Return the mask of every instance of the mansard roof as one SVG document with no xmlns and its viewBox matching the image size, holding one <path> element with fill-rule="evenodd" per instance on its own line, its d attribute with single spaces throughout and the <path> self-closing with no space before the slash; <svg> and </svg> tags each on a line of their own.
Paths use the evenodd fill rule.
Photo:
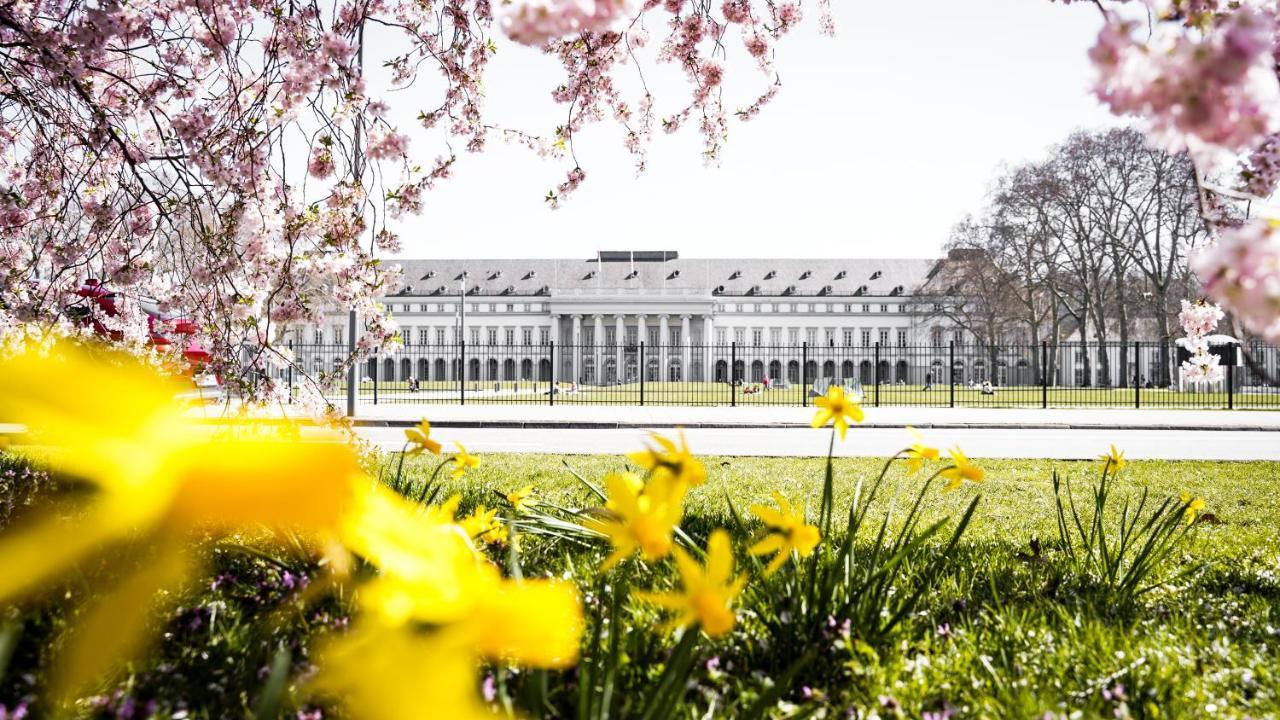
<svg viewBox="0 0 1280 720">
<path fill-rule="evenodd" d="M 617 259 L 618 252 L 592 259 L 411 259 L 387 261 L 403 268 L 402 296 L 456 295 L 464 272 L 467 279 L 468 295 L 493 296 L 532 296 L 598 291 L 603 294 L 623 289 L 663 289 L 723 296 L 867 297 L 911 296 L 924 284 L 940 261 L 936 259 L 831 258 L 827 259 L 682 259 L 671 253 L 654 253 L 633 262 Z"/>
</svg>

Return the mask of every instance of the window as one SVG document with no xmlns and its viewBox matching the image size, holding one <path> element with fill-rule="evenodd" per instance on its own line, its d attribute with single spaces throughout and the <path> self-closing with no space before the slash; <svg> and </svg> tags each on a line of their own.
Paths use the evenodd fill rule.
<svg viewBox="0 0 1280 720">
<path fill-rule="evenodd" d="M 887 304 L 884 304 L 880 305 L 880 311 L 881 313 L 885 313 L 889 312 L 889 307 Z"/>
<path fill-rule="evenodd" d="M 835 342 L 835 331 L 832 329 L 827 329 L 824 333 L 825 344 L 828 346 L 834 346 Z"/>
<path fill-rule="evenodd" d="M 896 338 L 898 347 L 905 347 L 907 344 L 907 330 L 898 330 L 896 334 Z"/>
<path fill-rule="evenodd" d="M 340 345 L 344 343 L 343 327 L 340 325 L 334 325 L 332 335 L 334 344 Z"/>
<path fill-rule="evenodd" d="M 480 345 L 480 332 L 478 328 L 471 328 L 470 333 L 470 342 L 475 345 Z"/>
<path fill-rule="evenodd" d="M 452 304 L 447 304 L 440 306 L 443 312 L 451 313 L 455 312 L 455 306 Z"/>
<path fill-rule="evenodd" d="M 660 327 L 647 327 L 647 344 L 651 346 L 656 346 L 660 344 L 659 339 Z"/>
<path fill-rule="evenodd" d="M 953 342 L 958 346 L 963 346 L 963 331 L 959 329 L 953 331 Z"/>
<path fill-rule="evenodd" d="M 594 328 L 584 327 L 581 331 L 582 344 L 586 346 L 593 346 L 595 341 L 594 332 Z"/>
<path fill-rule="evenodd" d="M 854 331 L 850 329 L 844 329 L 843 332 L 843 344 L 845 347 L 849 347 L 853 346 L 854 335 Z"/>
<path fill-rule="evenodd" d="M 314 331 L 314 340 L 315 344 L 324 344 L 324 332 L 323 328 L 317 327 Z"/>
<path fill-rule="evenodd" d="M 868 347 L 871 343 L 870 339 L 871 335 L 869 330 L 862 330 L 860 333 L 860 339 L 862 347 Z"/>
<path fill-rule="evenodd" d="M 487 331 L 487 341 L 489 345 L 497 345 L 497 332 L 496 328 L 488 328 Z"/>
<path fill-rule="evenodd" d="M 759 329 L 752 329 L 752 346 L 759 347 L 762 343 L 762 338 L 763 332 Z"/>
<path fill-rule="evenodd" d="M 727 333 L 726 329 L 722 328 L 716 328 L 716 344 L 720 345 L 724 345 L 726 343 Z"/>
<path fill-rule="evenodd" d="M 778 312 L 789 312 L 792 310 L 792 306 L 788 303 L 778 304 Z"/>
<path fill-rule="evenodd" d="M 818 303 L 814 305 L 814 313 L 822 312 L 826 312 L 827 307 L 825 303 Z"/>
<path fill-rule="evenodd" d="M 804 303 L 799 303 L 796 307 L 796 311 L 802 313 L 808 312 L 808 305 Z"/>
<path fill-rule="evenodd" d="M 429 337 L 430 335 L 429 328 L 418 328 L 418 343 L 421 345 L 426 345 L 430 342 Z"/>
<path fill-rule="evenodd" d="M 539 340 L 541 345 L 548 345 L 550 341 L 550 328 L 544 327 L 539 329 Z"/>
<path fill-rule="evenodd" d="M 799 331 L 795 328 L 791 328 L 788 332 L 789 343 L 793 346 L 796 346 L 800 344 L 799 337 Z"/>
<path fill-rule="evenodd" d="M 616 346 L 616 328 L 612 327 L 607 327 L 605 330 L 605 344 L 608 346 Z"/>
<path fill-rule="evenodd" d="M 669 327 L 669 341 L 671 345 L 679 345 L 681 342 L 681 327 Z"/>
<path fill-rule="evenodd" d="M 863 304 L 860 310 L 864 313 L 869 313 L 870 311 L 870 305 L 868 304 Z"/>
<path fill-rule="evenodd" d="M 724 312 L 736 312 L 736 305 L 732 303 L 728 303 L 724 305 Z"/>
<path fill-rule="evenodd" d="M 506 312 L 510 313 L 515 311 L 515 307 L 514 304 L 506 304 L 505 308 Z"/>
<path fill-rule="evenodd" d="M 878 333 L 878 342 L 881 346 L 885 346 L 888 344 L 889 336 L 889 331 L 886 329 L 881 329 Z"/>
<path fill-rule="evenodd" d="M 851 304 L 847 304 L 843 307 L 845 307 L 845 312 L 848 313 L 853 313 L 854 311 L 854 306 Z"/>
<path fill-rule="evenodd" d="M 742 306 L 742 312 L 747 313 L 754 312 L 755 308 L 754 304 L 748 303 L 744 303 Z"/>
<path fill-rule="evenodd" d="M 938 347 L 943 346 L 943 332 L 941 328 L 933 328 L 931 333 L 933 346 Z"/>
<path fill-rule="evenodd" d="M 806 329 L 806 341 L 811 345 L 816 345 L 817 339 L 817 330 L 813 328 L 808 328 L 810 329 Z"/>
<path fill-rule="evenodd" d="M 638 328 L 634 327 L 625 327 L 625 344 L 628 346 L 633 346 L 637 345 Z"/>
<path fill-rule="evenodd" d="M 532 328 L 522 328 L 522 337 L 523 345 L 528 346 L 533 345 L 533 332 Z"/>
<path fill-rule="evenodd" d="M 515 331 L 511 328 L 506 328 L 504 334 L 504 340 L 506 345 L 510 346 L 515 344 Z"/>
<path fill-rule="evenodd" d="M 446 336 L 444 328 L 436 328 L 436 342 L 439 346 L 445 344 L 445 338 Z"/>
<path fill-rule="evenodd" d="M 770 344 L 775 347 L 781 346 L 781 328 L 770 328 Z"/>
<path fill-rule="evenodd" d="M 743 345 L 745 341 L 745 329 L 741 328 L 734 328 L 734 342 L 740 345 Z"/>
</svg>

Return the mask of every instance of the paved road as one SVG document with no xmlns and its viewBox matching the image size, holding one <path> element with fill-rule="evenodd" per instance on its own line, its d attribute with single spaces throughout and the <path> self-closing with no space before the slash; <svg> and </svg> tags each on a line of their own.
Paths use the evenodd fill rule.
<svg viewBox="0 0 1280 720">
<path fill-rule="evenodd" d="M 1094 459 L 1113 442 L 1131 459 L 1280 460 L 1280 433 L 1242 430 L 1209 430 L 1017 428 L 1000 429 L 942 428 L 926 432 L 927 441 L 945 448 L 958 443 L 972 458 L 1015 458 Z M 440 427 L 432 434 L 448 444 L 457 439 L 473 452 L 510 452 L 575 454 L 620 454 L 637 449 L 647 433 L 641 429 L 581 429 Z M 700 455 L 766 456 L 825 456 L 829 431 L 802 428 L 690 428 L 685 431 L 691 448 Z M 886 456 L 906 446 L 909 435 L 899 428 L 851 428 L 847 442 L 836 444 L 837 454 L 845 456 Z M 359 434 L 387 450 L 399 449 L 403 443 L 403 430 L 395 427 L 360 427 Z"/>
</svg>

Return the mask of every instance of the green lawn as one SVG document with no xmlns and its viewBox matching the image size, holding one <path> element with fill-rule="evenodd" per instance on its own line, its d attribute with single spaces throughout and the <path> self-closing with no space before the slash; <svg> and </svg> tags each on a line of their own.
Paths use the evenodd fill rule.
<svg viewBox="0 0 1280 720">
<path fill-rule="evenodd" d="M 1280 464 L 1134 461 L 1125 467 L 1113 492 L 1133 497 L 1145 487 L 1157 498 L 1187 492 L 1205 498 L 1208 521 L 1196 523 L 1156 572 L 1157 588 L 1128 603 L 1067 561 L 1058 539 L 1051 473 L 1070 481 L 1081 503 L 1098 473 L 1094 463 L 1014 460 L 984 462 L 986 481 L 947 494 L 932 487 L 924 496 L 922 526 L 951 517 L 952 525 L 906 555 L 884 588 L 887 604 L 920 594 L 900 624 L 881 634 L 865 623 L 877 614 L 821 618 L 816 633 L 801 634 L 803 590 L 792 564 L 768 579 L 744 552 L 761 525 L 734 517 L 775 491 L 817 507 L 826 460 L 707 457 L 708 481 L 690 492 L 681 526 L 700 547 L 714 527 L 730 528 L 739 566 L 751 572 L 732 633 L 696 645 L 687 679 L 673 688 L 678 708 L 661 717 L 882 718 L 1116 718 L 1280 717 Z M 138 717 L 248 717 L 273 662 L 286 659 L 294 678 L 306 678 L 314 635 L 346 627 L 349 603 L 336 597 L 306 607 L 295 601 L 299 579 L 326 574 L 311 558 L 282 549 L 264 555 L 221 545 L 211 552 L 212 577 L 192 588 L 166 616 L 166 636 L 153 655 L 131 667 L 81 710 L 88 717 L 123 717 L 127 707 L 150 708 Z M 608 647 L 615 653 L 609 717 L 636 718 L 657 689 L 677 642 L 659 631 L 657 612 L 645 603 L 621 601 L 616 634 L 600 619 L 611 602 L 631 588 L 670 588 L 675 576 L 669 560 L 646 564 L 632 559 L 605 576 L 598 569 L 608 549 L 603 542 L 524 533 L 516 541 L 524 575 L 569 577 L 582 592 L 588 620 L 580 665 L 566 671 L 528 672 L 488 666 L 483 670 L 527 717 L 604 717 L 581 706 L 580 683 Z M 444 480 L 438 498 L 460 493 L 463 514 L 482 504 L 513 518 L 505 493 L 532 483 L 543 507 L 585 508 L 599 503 L 570 471 L 594 482 L 626 465 L 620 457 L 493 454 L 459 480 Z M 48 658 L 79 594 L 96 592 L 98 569 L 88 567 L 41 608 L 0 613 L 0 708 L 33 699 L 49 671 Z M 892 469 L 850 554 L 850 572 L 874 563 L 875 529 L 892 507 L 894 531 L 925 479 Z M 850 506 L 859 478 L 870 480 L 882 467 L 879 459 L 837 459 L 832 469 L 836 518 Z M 439 458 L 419 456 L 403 464 L 406 493 L 416 496 Z M 949 553 L 944 547 L 954 520 L 979 496 L 968 530 Z M 299 688 L 290 684 L 287 716 L 317 709 Z M 389 482 L 398 469 L 395 455 L 374 460 L 371 468 Z M 508 567 L 512 554 L 495 546 L 490 557 Z M 822 548 L 842 542 L 839 522 Z M 22 486 L 0 487 L 25 504 Z M 322 717 L 342 717 L 328 707 Z"/>
<path fill-rule="evenodd" d="M 1111 406 L 1182 407 L 1227 408 L 1229 396 L 1222 392 L 1179 391 L 1175 389 L 1141 389 L 1136 395 L 1132 388 L 1048 388 L 1047 393 L 1038 386 L 1009 386 L 997 388 L 993 396 L 965 386 L 957 386 L 954 391 L 954 405 L 961 407 L 1034 407 Z M 807 401 L 800 386 L 747 393 L 742 385 L 735 390 L 725 383 L 646 382 L 643 389 L 643 403 L 658 405 L 799 405 Z M 479 404 L 549 404 L 550 399 L 546 382 L 515 381 L 489 382 L 467 381 L 465 402 Z M 554 400 L 556 404 L 642 404 L 642 391 L 639 383 L 603 387 L 580 385 L 576 392 L 569 392 L 570 384 L 562 384 Z M 457 382 L 433 382 L 421 383 L 419 391 L 410 392 L 405 382 L 379 383 L 378 402 L 456 403 L 460 397 Z M 936 385 L 926 391 L 921 386 L 884 384 L 879 388 L 878 399 L 881 406 L 949 406 L 953 401 L 948 385 Z M 1280 392 L 1263 392 L 1251 388 L 1235 394 L 1234 405 L 1238 408 L 1267 408 L 1280 410 Z M 361 402 L 371 403 L 374 399 L 373 384 L 364 382 L 360 387 Z M 878 401 L 874 387 L 867 386 L 864 403 L 871 405 Z M 346 390 L 344 384 L 333 396 L 338 397 Z"/>
</svg>

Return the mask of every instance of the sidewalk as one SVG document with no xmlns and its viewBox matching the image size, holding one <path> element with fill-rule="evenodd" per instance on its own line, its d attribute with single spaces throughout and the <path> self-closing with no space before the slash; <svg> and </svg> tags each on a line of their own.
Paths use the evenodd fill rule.
<svg viewBox="0 0 1280 720">
<path fill-rule="evenodd" d="M 425 418 L 437 427 L 586 429 L 667 428 L 767 428 L 808 427 L 815 411 L 810 407 L 776 407 L 560 405 L 364 405 L 357 407 L 356 425 L 371 427 L 409 426 Z M 1280 412 L 1268 411 L 1097 408 L 1093 409 L 1008 409 L 984 408 L 863 407 L 867 417 L 861 426 L 875 428 L 899 428 L 909 425 L 922 428 L 1200 430 L 1280 432 Z"/>
</svg>

